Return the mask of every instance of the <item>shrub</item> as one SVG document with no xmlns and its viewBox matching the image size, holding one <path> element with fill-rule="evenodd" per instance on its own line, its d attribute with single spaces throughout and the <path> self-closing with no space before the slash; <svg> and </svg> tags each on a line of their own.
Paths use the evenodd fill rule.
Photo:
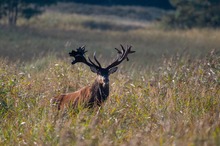
<svg viewBox="0 0 220 146">
<path fill-rule="evenodd" d="M 167 25 L 171 27 L 178 28 L 183 28 L 202 27 L 212 27 L 216 28 L 220 26 L 220 1 L 218 0 L 206 0 L 208 1 L 200 0 L 193 0 L 195 1 L 189 0 L 169 0 L 176 9 L 175 12 L 168 15 L 164 17 L 163 22 Z"/>
</svg>

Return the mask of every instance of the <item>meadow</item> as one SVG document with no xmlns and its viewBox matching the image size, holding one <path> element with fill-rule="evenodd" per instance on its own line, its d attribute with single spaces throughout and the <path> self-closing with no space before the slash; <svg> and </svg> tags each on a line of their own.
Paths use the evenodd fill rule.
<svg viewBox="0 0 220 146">
<path fill-rule="evenodd" d="M 121 21 L 115 16 L 110 20 L 102 16 L 54 11 L 50 9 L 41 15 L 28 20 L 20 19 L 16 28 L 10 28 L 4 25 L 4 20 L 1 21 L 0 30 L 0 126 L 0 145 L 129 145 L 220 145 L 220 59 L 219 55 L 220 37 L 220 31 L 216 29 L 165 30 L 157 23 L 149 23 L 134 19 Z M 102 107 L 93 109 L 69 109 L 59 112 L 49 105 L 51 98 L 62 93 L 74 91 L 86 85 L 91 84 L 96 76 L 83 64 L 71 65 L 71 58 L 67 55 L 71 50 L 83 45 L 89 50 L 87 56 L 91 56 L 95 50 L 99 58 L 106 66 L 116 55 L 114 48 L 120 45 L 132 45 L 136 53 L 131 55 L 129 62 L 125 62 L 119 66 L 119 71 L 110 76 L 110 97 Z"/>
</svg>

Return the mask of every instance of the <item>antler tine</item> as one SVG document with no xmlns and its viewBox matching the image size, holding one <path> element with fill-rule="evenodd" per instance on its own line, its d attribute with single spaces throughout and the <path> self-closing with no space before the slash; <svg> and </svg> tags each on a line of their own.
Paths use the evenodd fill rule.
<svg viewBox="0 0 220 146">
<path fill-rule="evenodd" d="M 132 46 L 128 46 L 127 44 L 127 46 L 129 53 L 134 53 L 136 51 L 131 51 Z M 127 57 L 126 56 L 126 60 L 129 61 L 129 58 Z"/>
<path fill-rule="evenodd" d="M 124 45 L 120 45 L 122 49 L 123 50 L 120 50 L 116 48 L 116 49 L 120 55 L 118 57 L 114 62 L 107 67 L 105 68 L 108 69 L 109 69 L 120 64 L 126 57 L 127 61 L 130 60 L 128 58 L 128 54 L 134 53 L 136 51 L 131 51 L 131 47 L 133 46 L 129 46 L 128 48 L 128 45 L 126 49 L 122 46 Z"/>
<path fill-rule="evenodd" d="M 91 60 L 88 56 L 89 62 L 94 66 L 98 66 Z"/>
<path fill-rule="evenodd" d="M 118 54 L 122 54 L 121 50 L 120 50 L 116 48 L 115 49 L 117 50 Z"/>
<path fill-rule="evenodd" d="M 122 52 L 125 52 L 125 50 L 122 44 L 120 44 L 121 48 L 122 48 Z"/>
<path fill-rule="evenodd" d="M 94 59 L 100 68 L 101 68 L 101 64 L 100 64 L 95 55 L 96 55 L 96 52 L 94 52 L 94 56 L 93 54 Z"/>
<path fill-rule="evenodd" d="M 95 66 L 96 68 L 102 68 L 101 65 L 97 59 L 95 54 L 96 54 L 96 52 L 94 52 L 93 57 L 97 64 L 94 63 L 88 56 L 89 61 L 92 65 Z M 98 65 L 97 65 L 98 64 Z"/>
<path fill-rule="evenodd" d="M 83 49 L 81 50 L 85 51 L 85 45 L 84 45 L 80 47 Z"/>
</svg>

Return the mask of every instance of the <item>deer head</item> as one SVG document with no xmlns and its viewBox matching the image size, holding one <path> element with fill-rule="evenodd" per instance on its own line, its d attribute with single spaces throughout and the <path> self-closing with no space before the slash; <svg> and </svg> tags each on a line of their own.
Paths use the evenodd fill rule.
<svg viewBox="0 0 220 146">
<path fill-rule="evenodd" d="M 122 51 L 116 48 L 115 49 L 117 50 L 118 54 L 118 56 L 116 60 L 112 63 L 106 67 L 104 68 L 97 59 L 95 53 L 94 53 L 93 57 L 95 61 L 96 62 L 92 61 L 88 56 L 88 61 L 84 56 L 87 51 L 85 50 L 85 46 L 80 47 L 75 51 L 74 49 L 73 51 L 69 53 L 69 55 L 75 58 L 72 62 L 73 66 L 76 63 L 80 62 L 85 64 L 90 67 L 90 69 L 92 72 L 97 74 L 97 80 L 101 85 L 105 86 L 109 84 L 109 75 L 114 73 L 116 72 L 118 68 L 117 65 L 119 65 L 123 60 L 127 59 L 127 61 L 129 61 L 128 56 L 128 54 L 134 53 L 136 51 L 131 51 L 131 46 L 127 46 L 126 50 L 121 44 Z"/>
</svg>

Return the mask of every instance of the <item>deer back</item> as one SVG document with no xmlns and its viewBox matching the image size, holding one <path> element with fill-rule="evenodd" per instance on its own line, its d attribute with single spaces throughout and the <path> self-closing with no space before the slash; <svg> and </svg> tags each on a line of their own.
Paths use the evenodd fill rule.
<svg viewBox="0 0 220 146">
<path fill-rule="evenodd" d="M 75 108 L 80 105 L 83 105 L 85 103 L 89 103 L 91 96 L 91 88 L 90 86 L 86 86 L 79 90 L 71 93 L 63 94 L 60 95 L 55 97 L 51 100 L 51 104 L 56 105 L 58 109 L 58 110 L 63 109 L 66 107 L 71 107 Z"/>
</svg>

